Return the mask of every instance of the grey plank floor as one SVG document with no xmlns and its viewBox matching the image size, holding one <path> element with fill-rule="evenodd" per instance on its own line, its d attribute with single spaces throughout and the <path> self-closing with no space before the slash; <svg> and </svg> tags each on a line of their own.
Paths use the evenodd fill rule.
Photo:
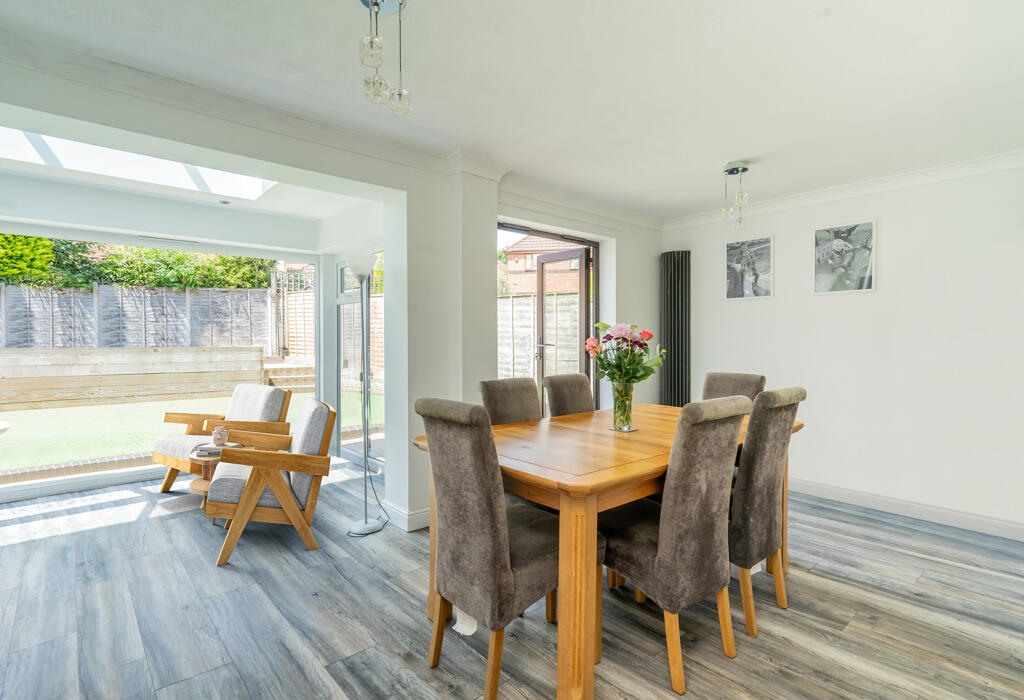
<svg viewBox="0 0 1024 700">
<path fill-rule="evenodd" d="M 427 533 L 405 534 L 392 527 L 365 539 L 347 538 L 347 525 L 361 513 L 357 471 L 342 467 L 325 484 L 313 529 L 322 549 L 309 553 L 290 527 L 254 524 L 244 534 L 228 567 L 213 566 L 225 532 L 201 516 L 198 500 L 180 479 L 175 492 L 159 495 L 157 481 L 0 505 L 0 699 L 29 698 L 477 698 L 481 695 L 487 644 L 483 631 L 466 638 L 449 630 L 440 667 L 431 670 L 424 663 L 431 630 L 425 615 Z M 754 575 L 760 636 L 745 636 L 736 580 L 731 595 L 738 656 L 730 661 L 721 652 L 714 600 L 703 601 L 680 616 L 689 697 L 828 697 L 1024 697 L 1024 544 L 794 494 L 791 500 L 791 572 L 787 579 L 790 609 L 776 608 L 770 576 Z M 596 696 L 603 698 L 672 697 L 660 610 L 653 604 L 635 605 L 630 588 L 604 592 L 603 660 L 596 670 Z M 504 698 L 545 698 L 554 696 L 556 627 L 545 621 L 542 600 L 507 629 L 501 689 Z"/>
</svg>

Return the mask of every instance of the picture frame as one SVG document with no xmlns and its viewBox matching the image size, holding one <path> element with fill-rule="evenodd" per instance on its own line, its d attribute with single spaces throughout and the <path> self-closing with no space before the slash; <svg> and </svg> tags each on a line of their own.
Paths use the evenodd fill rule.
<svg viewBox="0 0 1024 700">
<path fill-rule="evenodd" d="M 877 243 L 877 222 L 873 219 L 860 219 L 853 223 L 835 224 L 815 228 L 813 234 L 813 245 L 814 261 L 812 271 L 812 292 L 817 295 L 874 291 L 877 285 L 876 273 Z"/>
<path fill-rule="evenodd" d="M 733 240 L 725 242 L 725 300 L 756 299 L 765 299 L 772 298 L 774 294 L 774 236 L 757 236 L 750 238 Z"/>
</svg>

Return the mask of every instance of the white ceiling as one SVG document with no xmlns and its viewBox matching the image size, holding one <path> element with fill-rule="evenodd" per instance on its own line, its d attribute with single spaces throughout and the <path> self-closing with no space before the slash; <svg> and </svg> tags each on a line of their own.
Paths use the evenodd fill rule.
<svg viewBox="0 0 1024 700">
<path fill-rule="evenodd" d="M 362 99 L 357 45 L 368 19 L 358 0 L 177 0 L 37 0 L 0 3 L 0 25 L 14 32 L 26 30 L 73 49 L 331 123 L 408 142 L 441 153 L 464 149 L 501 163 L 517 175 L 594 196 L 658 216 L 670 217 L 717 208 L 721 190 L 720 165 L 742 157 L 755 163 L 747 180 L 752 202 L 1024 148 L 1024 3 L 1019 0 L 818 1 L 698 0 L 592 0 L 586 2 L 410 0 L 406 18 L 406 85 L 414 96 L 414 116 L 402 120 Z M 383 21 L 386 39 L 393 37 L 391 17 Z"/>
</svg>

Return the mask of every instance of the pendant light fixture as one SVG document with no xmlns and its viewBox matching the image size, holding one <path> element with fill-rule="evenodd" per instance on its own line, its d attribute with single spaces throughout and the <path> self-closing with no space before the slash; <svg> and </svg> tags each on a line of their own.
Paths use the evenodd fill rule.
<svg viewBox="0 0 1024 700">
<path fill-rule="evenodd" d="M 360 64 L 374 69 L 373 73 L 365 77 L 363 83 L 363 92 L 366 99 L 374 104 L 388 104 L 394 116 L 408 116 L 412 112 L 410 92 L 403 85 L 403 55 L 402 16 L 407 0 L 359 0 L 368 9 L 370 20 L 369 33 L 360 40 Z M 381 73 L 384 43 L 379 31 L 379 19 L 381 14 L 397 14 L 398 18 L 398 85 L 396 89 Z"/>
<path fill-rule="evenodd" d="M 733 219 L 734 229 L 739 230 L 745 228 L 745 220 L 743 216 L 743 208 L 749 201 L 749 194 L 743 190 L 743 174 L 749 171 L 749 167 L 747 161 L 732 161 L 723 166 L 724 186 L 723 204 L 719 214 L 724 219 Z M 729 177 L 736 177 L 738 181 L 738 187 L 732 198 L 729 197 Z"/>
</svg>

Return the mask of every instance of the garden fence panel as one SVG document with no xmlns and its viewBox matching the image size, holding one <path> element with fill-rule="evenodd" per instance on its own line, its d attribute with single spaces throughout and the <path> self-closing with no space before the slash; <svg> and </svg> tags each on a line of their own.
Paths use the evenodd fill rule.
<svg viewBox="0 0 1024 700">
<path fill-rule="evenodd" d="M 269 348 L 271 327 L 268 290 L 188 289 L 151 289 L 99 285 L 89 289 L 57 289 L 45 287 L 28 287 L 0 284 L 0 347 L 18 348 L 147 347 L 202 347 L 255 346 Z"/>
</svg>

